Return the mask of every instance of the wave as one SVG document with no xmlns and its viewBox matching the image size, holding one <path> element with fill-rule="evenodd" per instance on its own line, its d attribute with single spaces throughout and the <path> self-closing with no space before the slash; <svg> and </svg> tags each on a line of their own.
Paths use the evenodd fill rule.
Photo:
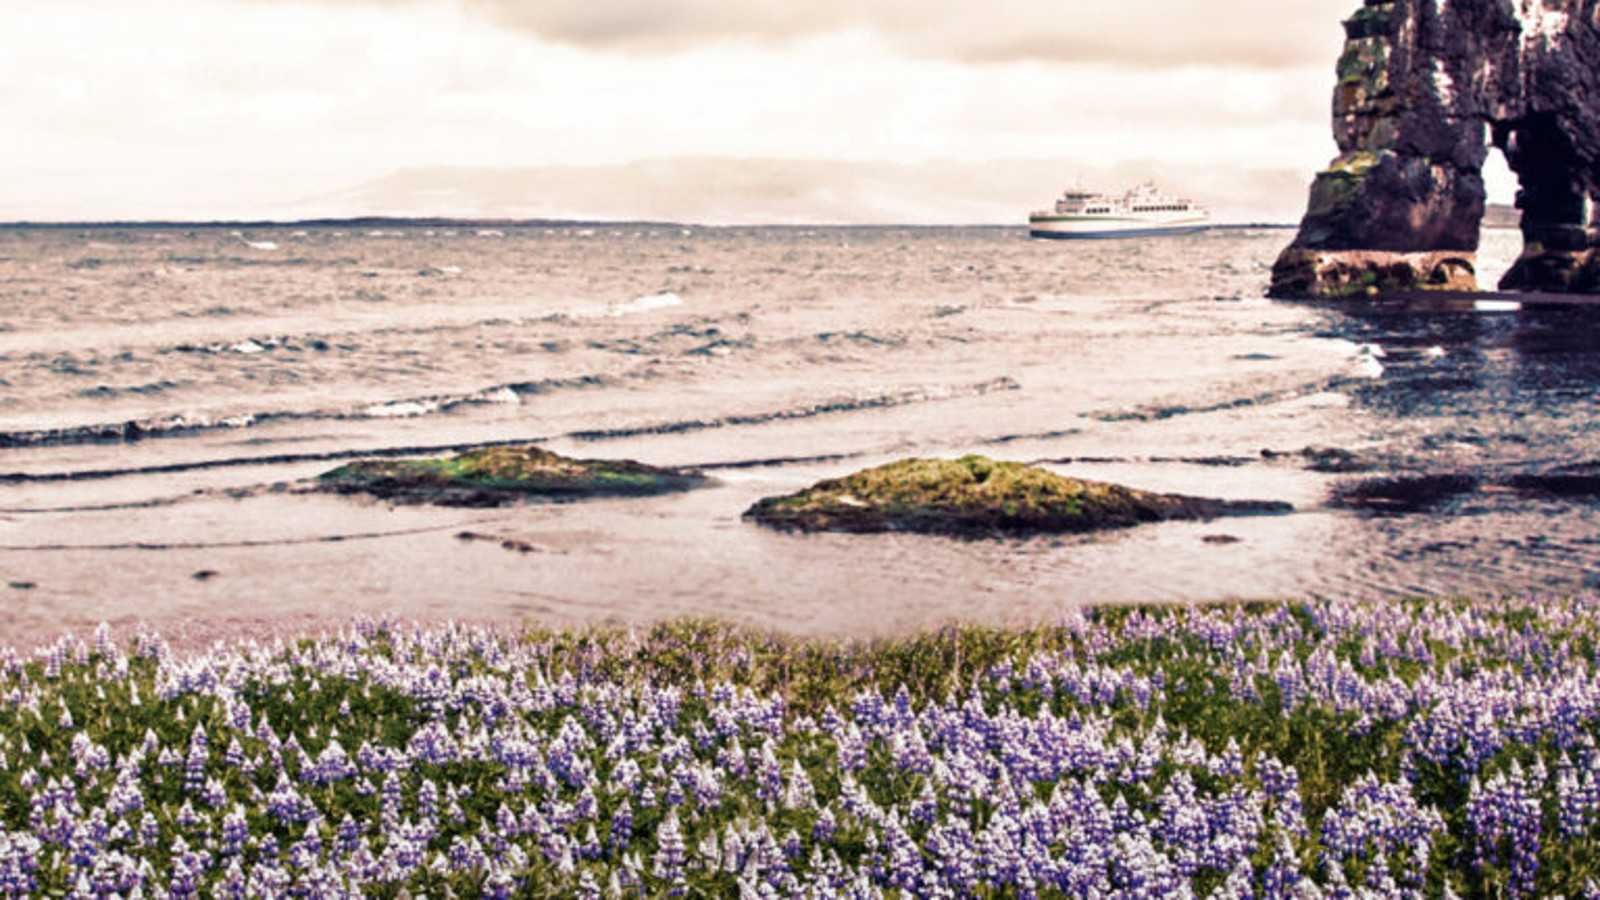
<svg viewBox="0 0 1600 900">
<path fill-rule="evenodd" d="M 211 355 L 252 355 L 282 351 L 291 352 L 353 350 L 358 339 L 376 336 L 433 335 L 476 331 L 485 326 L 519 327 L 545 325 L 555 322 L 616 318 L 684 305 L 685 301 L 677 293 L 667 292 L 615 303 L 577 306 L 523 315 L 491 314 L 465 317 L 454 315 L 403 324 L 392 324 L 366 329 L 359 333 L 285 334 L 261 334 L 203 342 L 183 342 L 152 350 L 157 356 L 174 353 Z M 456 266 L 428 266 L 419 271 L 419 275 L 461 275 L 462 269 Z M 219 315 L 232 314 L 229 307 L 213 307 Z"/>
<path fill-rule="evenodd" d="M 667 292 L 637 298 L 631 301 L 600 306 L 577 308 L 540 318 L 545 320 L 556 319 L 569 319 L 576 320 L 598 318 L 619 318 L 624 316 L 684 305 L 683 299 L 677 293 Z"/>
<path fill-rule="evenodd" d="M 1194 405 L 1178 403 L 1145 405 L 1120 409 L 1083 413 L 1085 418 L 1103 422 L 1147 422 L 1160 421 L 1181 416 L 1211 413 L 1274 404 L 1334 391 L 1340 388 L 1358 384 L 1365 379 L 1355 376 L 1342 374 L 1285 388 L 1271 390 L 1202 405 Z"/>
<path fill-rule="evenodd" d="M 35 545 L 0 545 L 0 552 L 61 552 L 130 550 L 141 551 L 202 550 L 276 547 L 315 544 L 355 542 L 433 533 L 461 529 L 463 525 L 480 525 L 493 520 L 477 519 L 469 522 L 382 531 L 328 534 L 274 539 L 245 539 L 229 541 L 83 543 L 55 543 Z"/>
<path fill-rule="evenodd" d="M 1056 440 L 1077 436 L 1083 433 L 1081 428 L 1068 428 L 1054 429 L 1030 433 L 1013 433 L 990 438 L 984 442 L 990 445 L 1003 445 L 1023 441 Z"/>
<path fill-rule="evenodd" d="M 164 379 L 144 384 L 121 387 L 102 385 L 78 391 L 76 396 L 93 399 L 100 399 L 131 395 L 144 396 L 161 395 L 183 386 L 179 382 Z"/>
<path fill-rule="evenodd" d="M 762 468 L 772 468 L 793 465 L 810 465 L 839 462 L 864 457 L 866 453 L 834 453 L 797 456 L 764 457 L 738 460 L 727 460 L 707 463 L 693 464 L 689 468 L 702 471 L 731 471 Z"/>
<path fill-rule="evenodd" d="M 492 447 L 540 443 L 563 439 L 590 442 L 650 435 L 659 435 L 778 422 L 978 396 L 1021 389 L 1018 382 L 1007 375 L 985 381 L 963 385 L 920 386 L 887 393 L 872 394 L 756 413 L 731 415 L 710 419 L 682 420 L 615 429 L 575 431 L 557 435 L 529 436 L 511 440 L 422 445 L 207 459 L 147 466 L 54 472 L 0 473 L 0 484 L 74 482 L 238 467 L 284 465 L 366 458 L 386 458 L 456 453 Z M 685 468 L 734 468 L 784 464 L 785 460 L 752 460 Z M 519 395 L 553 389 L 551 380 L 503 386 Z M 0 446 L 36 446 L 3 443 L 16 435 L 0 434 Z M 189 432 L 155 432 L 150 436 L 175 436 Z M 108 441 L 129 440 L 125 437 L 107 437 Z M 592 383 L 600 383 L 599 378 L 585 377 Z M 84 443 L 94 438 L 86 433 Z"/>
<path fill-rule="evenodd" d="M 242 498 L 261 491 L 256 488 L 251 489 L 195 490 L 183 494 L 120 502 L 43 507 L 18 507 L 0 508 L 0 515 L 39 515 L 93 512 L 108 512 L 143 509 L 166 508 L 220 494 L 236 498 Z"/>
<path fill-rule="evenodd" d="M 243 429 L 267 423 L 400 418 L 447 412 L 466 407 L 520 403 L 524 397 L 543 395 L 559 390 L 580 389 L 613 385 L 619 380 L 614 376 L 588 375 L 496 385 L 464 394 L 437 395 L 380 402 L 339 409 L 292 411 L 265 411 L 212 418 L 197 414 L 180 414 L 110 423 L 96 423 L 55 428 L 0 431 L 0 449 L 132 442 L 141 440 L 191 436 L 207 432 Z"/>
<path fill-rule="evenodd" d="M 597 441 L 652 435 L 673 434 L 729 427 L 766 424 L 771 422 L 804 419 L 825 415 L 889 408 L 932 401 L 981 396 L 991 393 L 1019 390 L 1021 385 L 1008 375 L 975 384 L 950 386 L 920 386 L 889 393 L 875 394 L 827 401 L 789 409 L 772 410 L 753 414 L 737 414 L 709 419 L 680 420 L 655 424 L 573 432 L 565 436 L 576 440 Z"/>
<path fill-rule="evenodd" d="M 275 251 L 279 249 L 279 245 L 275 242 L 271 241 L 253 241 L 248 238 L 239 231 L 232 231 L 230 234 L 246 246 L 252 249 L 263 251 Z"/>
<path fill-rule="evenodd" d="M 177 353 L 219 355 L 230 353 L 242 355 L 253 355 L 277 350 L 302 351 L 310 350 L 324 352 L 334 348 L 329 341 L 317 337 L 297 338 L 287 335 L 258 335 L 238 340 L 215 341 L 203 344 L 182 343 L 157 351 L 158 355 L 173 352 Z"/>
<path fill-rule="evenodd" d="M 628 303 L 618 305 L 615 309 L 615 313 L 622 314 L 646 311 L 683 305 L 683 299 L 675 293 L 667 292 L 641 297 Z"/>
</svg>

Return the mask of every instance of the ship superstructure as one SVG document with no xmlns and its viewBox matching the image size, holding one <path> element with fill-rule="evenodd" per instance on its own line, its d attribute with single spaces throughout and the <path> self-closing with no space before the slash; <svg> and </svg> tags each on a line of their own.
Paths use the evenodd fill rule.
<svg viewBox="0 0 1600 900">
<path fill-rule="evenodd" d="M 1119 196 L 1090 191 L 1080 187 L 1068 188 L 1051 210 L 1030 214 L 1030 235 L 1043 238 L 1082 239 L 1166 235 L 1199 231 L 1209 226 L 1209 211 L 1191 201 L 1163 194 L 1153 183 L 1145 183 Z"/>
</svg>

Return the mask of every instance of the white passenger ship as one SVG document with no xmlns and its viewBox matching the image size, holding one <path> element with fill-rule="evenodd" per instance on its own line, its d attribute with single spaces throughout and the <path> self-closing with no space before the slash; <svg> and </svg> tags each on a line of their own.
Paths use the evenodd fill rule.
<svg viewBox="0 0 1600 900">
<path fill-rule="evenodd" d="M 1063 239 L 1087 239 L 1162 235 L 1188 233 L 1205 229 L 1210 223 L 1209 211 L 1191 201 L 1164 195 L 1151 182 L 1130 190 L 1120 197 L 1088 191 L 1081 188 L 1069 188 L 1055 204 L 1053 210 L 1035 212 L 1030 215 L 1030 233 L 1033 237 Z"/>
</svg>

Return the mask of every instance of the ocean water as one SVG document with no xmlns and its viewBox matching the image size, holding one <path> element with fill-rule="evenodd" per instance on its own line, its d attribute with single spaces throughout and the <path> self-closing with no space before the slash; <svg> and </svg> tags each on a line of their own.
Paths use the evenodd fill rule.
<svg viewBox="0 0 1600 900">
<path fill-rule="evenodd" d="M 1290 234 L 1269 229 L 1098 243 L 1037 242 L 1005 228 L 279 228 L 0 229 L 0 640 L 26 641 L 101 622 L 149 621 L 168 631 L 290 627 L 355 614 L 572 624 L 637 623 L 692 614 L 804 634 L 883 634 L 959 621 L 1044 622 L 1072 604 L 1288 597 L 1573 592 L 1600 584 L 1600 312 L 1488 308 L 1350 310 L 1264 299 L 1269 264 Z M 923 536 L 777 535 L 740 519 L 754 500 L 895 458 L 968 453 L 1042 463 L 1063 472 L 1158 490 L 1293 503 L 1292 515 L 1157 525 L 1086 537 L 958 541 Z M 702 468 L 715 485 L 683 495 L 473 510 L 400 507 L 285 489 L 357 455 L 431 452 L 525 439 L 564 453 Z M 1515 254 L 1515 234 L 1487 233 L 1485 269 Z"/>
</svg>

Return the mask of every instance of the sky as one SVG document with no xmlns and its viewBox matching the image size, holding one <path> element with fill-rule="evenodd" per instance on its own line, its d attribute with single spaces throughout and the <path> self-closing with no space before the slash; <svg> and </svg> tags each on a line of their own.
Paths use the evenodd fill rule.
<svg viewBox="0 0 1600 900">
<path fill-rule="evenodd" d="M 0 40 L 0 220 L 275 218 L 369 213 L 747 220 L 1013 221 L 1079 176 L 1099 180 L 1152 177 L 1236 216 L 1294 219 L 1312 174 L 1335 154 L 1328 121 L 1334 67 L 1349 0 L 677 0 L 0 0 L 7 25 Z M 708 190 L 708 178 L 740 189 Z"/>
</svg>

